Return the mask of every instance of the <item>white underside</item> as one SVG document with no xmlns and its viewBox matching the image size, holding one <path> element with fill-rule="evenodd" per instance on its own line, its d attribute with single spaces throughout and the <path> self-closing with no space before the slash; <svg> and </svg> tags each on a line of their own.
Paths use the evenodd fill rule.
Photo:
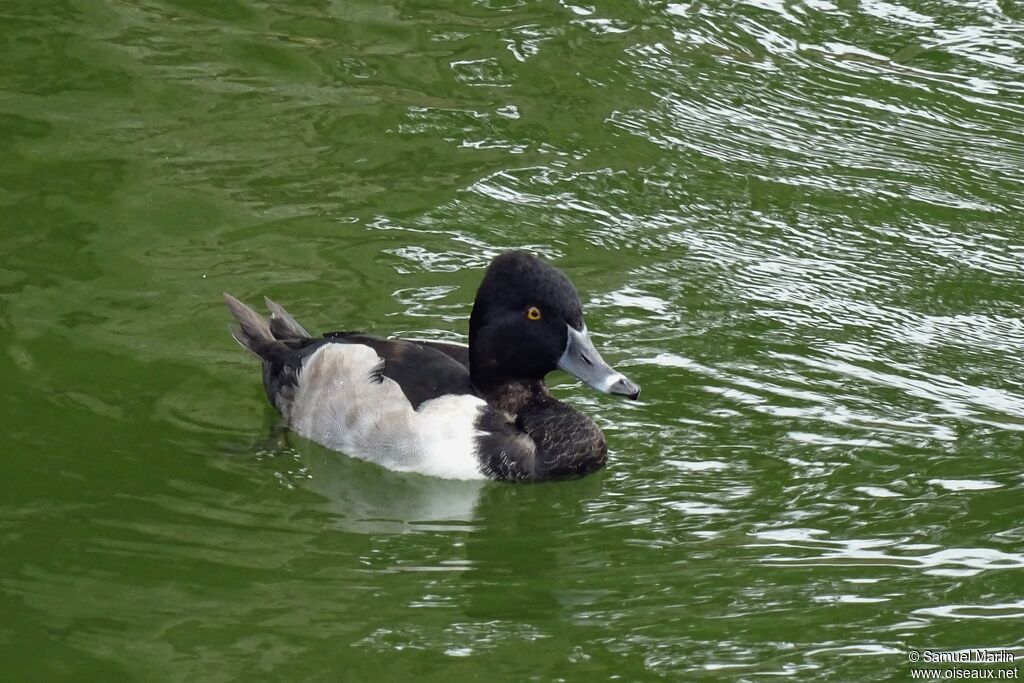
<svg viewBox="0 0 1024 683">
<path fill-rule="evenodd" d="M 448 395 L 426 401 L 415 411 L 397 383 L 386 376 L 380 384 L 370 378 L 381 359 L 371 347 L 355 344 L 326 344 L 305 360 L 289 415 L 291 426 L 298 433 L 329 448 L 379 464 L 391 470 L 413 472 L 450 479 L 484 479 L 478 460 L 476 420 L 486 403 L 480 398 L 469 395 Z"/>
</svg>

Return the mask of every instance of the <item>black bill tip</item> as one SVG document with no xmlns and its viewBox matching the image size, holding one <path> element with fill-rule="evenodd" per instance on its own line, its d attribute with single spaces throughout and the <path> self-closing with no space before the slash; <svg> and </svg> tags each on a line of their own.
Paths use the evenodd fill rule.
<svg viewBox="0 0 1024 683">
<path fill-rule="evenodd" d="M 622 395 L 634 400 L 638 398 L 641 392 L 640 387 L 626 377 L 621 377 L 609 387 L 608 392 L 612 394 Z"/>
</svg>

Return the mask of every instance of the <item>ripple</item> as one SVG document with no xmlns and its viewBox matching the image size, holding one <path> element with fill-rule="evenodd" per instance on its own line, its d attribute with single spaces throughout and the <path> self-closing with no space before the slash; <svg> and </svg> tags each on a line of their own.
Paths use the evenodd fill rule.
<svg viewBox="0 0 1024 683">
<path fill-rule="evenodd" d="M 796 550 L 819 550 L 822 554 L 813 556 L 785 557 L 778 556 L 765 558 L 760 561 L 769 564 L 812 566 L 818 565 L 847 566 L 860 564 L 922 569 L 923 573 L 938 576 L 973 576 L 984 571 L 1024 568 L 1024 555 L 985 548 L 949 548 L 941 549 L 928 545 L 909 545 L 886 539 L 868 539 L 834 540 L 822 538 L 824 530 L 789 530 L 755 533 L 758 538 L 769 541 L 768 546 L 790 548 Z M 924 554 L 911 554 L 921 550 L 933 550 Z M 895 553 L 878 549 L 894 547 Z"/>
<path fill-rule="evenodd" d="M 971 491 L 992 489 L 1002 487 L 998 483 L 987 480 L 961 480 L 939 479 L 931 479 L 927 483 L 936 485 L 950 491 Z"/>
<path fill-rule="evenodd" d="M 985 605 L 944 605 L 939 607 L 918 609 L 914 613 L 929 616 L 935 616 L 950 619 L 1017 619 L 1024 618 L 1024 601 L 1000 603 Z"/>
</svg>

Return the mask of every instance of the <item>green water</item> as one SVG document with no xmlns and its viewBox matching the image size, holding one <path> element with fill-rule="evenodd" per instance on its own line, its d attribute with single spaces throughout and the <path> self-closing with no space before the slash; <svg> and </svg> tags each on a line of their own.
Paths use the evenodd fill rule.
<svg viewBox="0 0 1024 683">
<path fill-rule="evenodd" d="M 0 475 L 0 681 L 284 681 L 909 680 L 908 651 L 1007 648 L 1024 658 L 1024 7 L 1015 0 L 761 0 L 710 2 L 387 2 L 195 0 L 10 0 L 0 4 L 0 393 L 4 430 Z M 578 283 L 594 337 L 607 359 L 644 387 L 639 403 L 597 395 L 564 375 L 552 375 L 553 391 L 599 420 L 611 445 L 609 469 L 580 481 L 541 485 L 468 484 L 390 473 L 278 434 L 253 361 L 229 339 L 222 290 L 254 302 L 270 294 L 313 330 L 352 328 L 460 340 L 481 270 L 496 252 L 522 246 L 549 256 Z"/>
</svg>

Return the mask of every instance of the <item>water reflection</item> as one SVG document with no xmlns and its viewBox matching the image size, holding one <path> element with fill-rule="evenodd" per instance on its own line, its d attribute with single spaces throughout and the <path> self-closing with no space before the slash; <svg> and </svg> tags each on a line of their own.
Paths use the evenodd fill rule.
<svg viewBox="0 0 1024 683">
<path fill-rule="evenodd" d="M 327 450 L 296 436 L 290 436 L 289 441 L 295 448 L 303 470 L 289 479 L 326 499 L 324 506 L 338 527 L 346 531 L 366 534 L 453 531 L 469 531 L 475 528 L 481 494 L 488 482 L 448 480 L 412 474 L 393 472 L 373 464 Z"/>
</svg>

